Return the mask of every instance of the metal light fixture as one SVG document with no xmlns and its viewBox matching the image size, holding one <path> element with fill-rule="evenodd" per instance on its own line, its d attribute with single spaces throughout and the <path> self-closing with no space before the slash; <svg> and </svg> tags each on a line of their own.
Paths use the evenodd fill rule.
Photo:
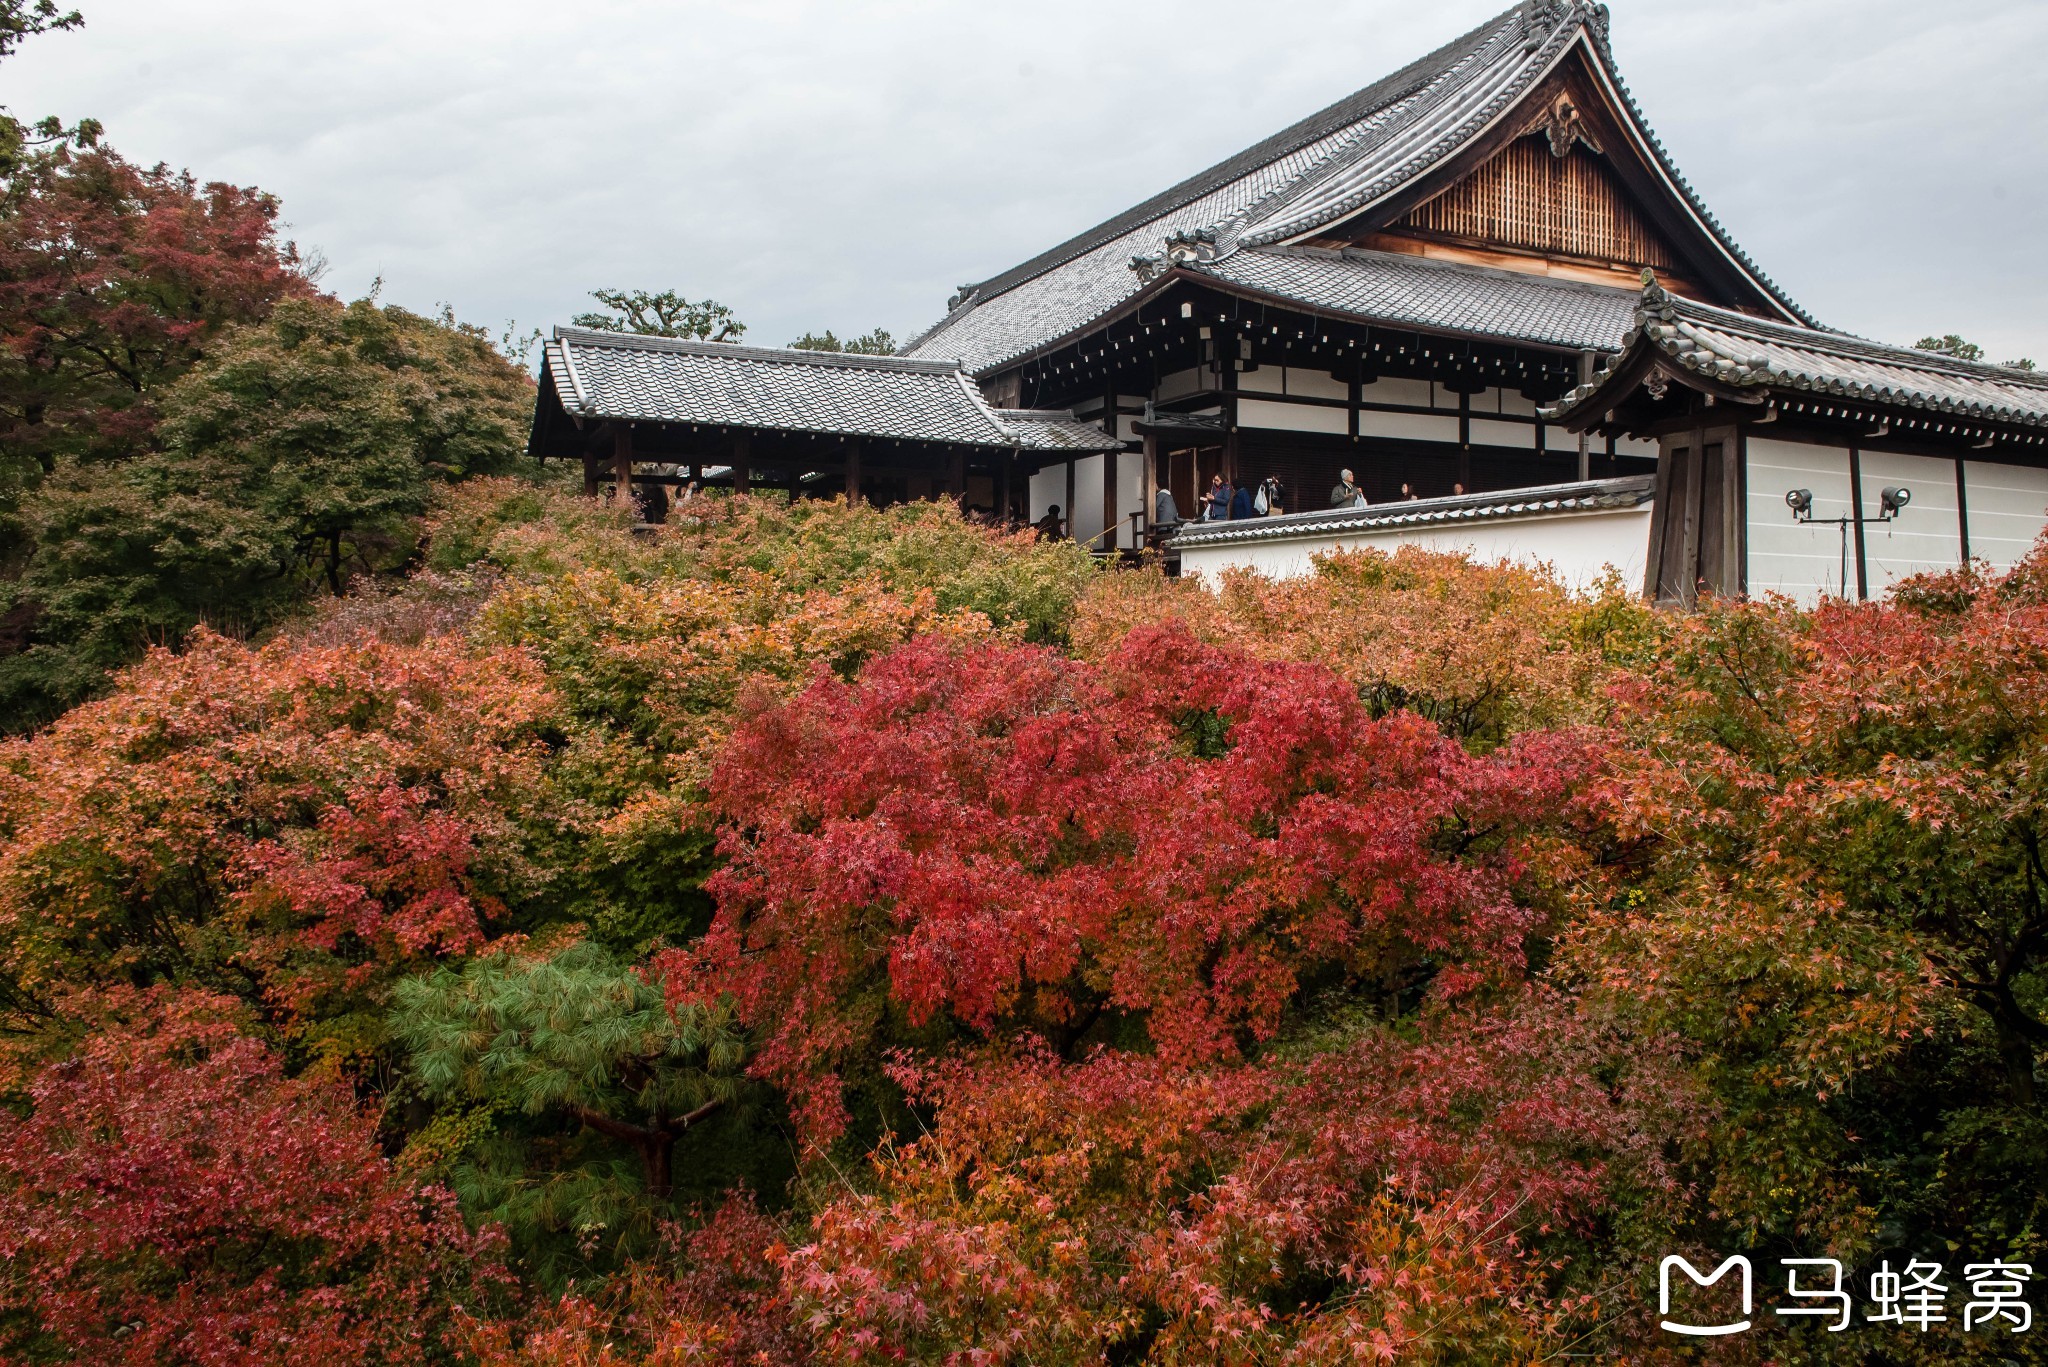
<svg viewBox="0 0 2048 1367">
<path fill-rule="evenodd" d="M 1841 573 L 1846 597 L 1849 530 L 1852 525 L 1882 524 L 1895 520 L 1911 500 L 1910 490 L 1902 486 L 1887 486 L 1880 490 L 1880 513 L 1875 517 L 1864 517 L 1860 505 L 1850 512 L 1833 518 L 1816 518 L 1813 514 L 1813 496 L 1811 490 L 1802 488 L 1790 490 L 1785 494 L 1785 502 L 1792 512 L 1795 522 L 1802 524 L 1826 523 L 1837 525 L 1841 535 Z"/>
</svg>

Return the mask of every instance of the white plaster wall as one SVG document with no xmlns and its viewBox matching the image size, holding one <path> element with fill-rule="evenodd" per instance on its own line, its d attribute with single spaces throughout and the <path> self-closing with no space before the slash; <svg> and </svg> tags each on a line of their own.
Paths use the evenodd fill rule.
<svg viewBox="0 0 2048 1367">
<path fill-rule="evenodd" d="M 1139 549 L 1142 543 L 1142 537 L 1133 535 L 1129 514 L 1141 510 L 1145 515 L 1145 525 L 1149 527 L 1152 510 L 1143 488 L 1144 462 L 1142 453 L 1127 453 L 1118 456 L 1118 510 L 1123 516 L 1118 544 L 1126 549 Z"/>
<path fill-rule="evenodd" d="M 1176 372 L 1161 377 L 1157 385 L 1156 397 L 1160 402 L 1194 392 L 1205 387 L 1206 370 L 1198 368 Z"/>
<path fill-rule="evenodd" d="M 1471 439 L 1474 444 L 1519 448 L 1533 451 L 1535 446 L 1534 425 L 1477 419 L 1470 421 Z"/>
<path fill-rule="evenodd" d="M 1799 525 L 1785 502 L 1785 493 L 1798 487 L 1812 490 L 1814 518 L 1835 518 L 1851 512 L 1848 449 L 1752 437 L 1747 442 L 1747 588 L 1752 597 L 1779 592 L 1807 604 L 1843 592 L 1842 539 L 1836 524 Z M 1854 593 L 1853 532 L 1846 588 Z"/>
<path fill-rule="evenodd" d="M 1630 437 L 1623 437 L 1616 440 L 1616 453 L 1620 454 L 1654 458 L 1659 455 L 1659 445 L 1656 440 Z"/>
<path fill-rule="evenodd" d="M 1432 386 L 1427 380 L 1394 377 L 1381 379 L 1362 385 L 1361 396 L 1363 401 L 1369 402 L 1427 407 L 1432 404 Z"/>
<path fill-rule="evenodd" d="M 1103 455 L 1093 455 L 1075 461 L 1075 506 L 1070 514 L 1069 533 L 1078 539 L 1093 537 L 1103 529 Z M 1087 544 L 1098 549 L 1107 545 L 1107 537 Z"/>
<path fill-rule="evenodd" d="M 1059 504 L 1066 516 L 1066 466 L 1062 464 L 1047 467 L 1029 476 L 1029 517 L 1034 522 L 1044 516 L 1051 505 Z"/>
<path fill-rule="evenodd" d="M 1459 426 L 1457 417 L 1366 411 L 1360 413 L 1360 430 L 1362 435 L 1456 443 L 1459 435 Z"/>
<path fill-rule="evenodd" d="M 1524 416 L 1534 416 L 1537 408 L 1535 401 L 1525 397 L 1517 390 L 1504 389 L 1496 391 L 1500 397 L 1500 406 L 1499 411 L 1505 414 L 1516 414 Z"/>
<path fill-rule="evenodd" d="M 2048 520 L 2048 470 L 1969 460 L 1965 466 L 1964 489 L 1971 555 L 1987 561 L 1997 570 L 2008 569 L 2026 554 Z"/>
<path fill-rule="evenodd" d="M 1237 387 L 1240 392 L 1286 394 L 1285 380 L 1286 374 L 1285 368 L 1272 366 L 1261 366 L 1255 370 L 1240 372 L 1237 377 Z"/>
<path fill-rule="evenodd" d="M 1343 409 L 1291 404 L 1243 398 L 1238 401 L 1238 424 L 1243 427 L 1340 434 L 1348 433 L 1348 411 Z M 1372 415 L 1377 416 L 1407 416 L 1403 415 Z"/>
<path fill-rule="evenodd" d="M 1326 371 L 1287 367 L 1284 371 L 1285 393 L 1292 395 L 1349 401 L 1349 383 L 1336 379 Z"/>
<path fill-rule="evenodd" d="M 1576 454 L 1578 447 L 1578 435 L 1554 424 L 1547 424 L 1544 429 L 1546 450 L 1553 452 L 1567 452 Z M 1534 444 L 1532 436 L 1530 445 Z"/>
<path fill-rule="evenodd" d="M 1246 568 L 1276 579 L 1312 573 L 1314 555 L 1345 549 L 1369 548 L 1389 551 L 1406 544 L 1441 552 L 1460 553 L 1482 563 L 1543 563 L 1567 586 L 1583 592 L 1611 568 L 1619 570 L 1630 589 L 1639 589 L 1644 575 L 1651 507 L 1648 503 L 1632 509 L 1606 510 L 1451 526 L 1391 528 L 1363 532 L 1189 548 L 1181 553 L 1181 574 L 1205 577 L 1213 584 L 1221 570 Z"/>
<path fill-rule="evenodd" d="M 1954 460 L 1864 450 L 1859 457 L 1864 518 L 1866 580 L 1871 597 L 1879 597 L 1895 581 L 1915 574 L 1954 568 L 1961 560 L 1961 531 L 1957 508 Z M 1881 490 L 1887 486 L 1905 486 L 1912 499 L 1893 522 L 1874 522 L 1881 512 Z"/>
</svg>

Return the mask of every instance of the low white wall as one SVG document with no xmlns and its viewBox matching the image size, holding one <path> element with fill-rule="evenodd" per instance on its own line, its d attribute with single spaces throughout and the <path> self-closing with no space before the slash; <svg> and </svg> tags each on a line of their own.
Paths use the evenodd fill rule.
<svg viewBox="0 0 2048 1367">
<path fill-rule="evenodd" d="M 1845 582 L 1852 597 L 1855 585 L 1853 531 L 1849 545 L 1846 580 L 1843 569 L 1841 528 L 1833 522 L 1820 525 L 1797 522 L 1785 499 L 1786 492 L 1804 487 L 1813 493 L 1812 514 L 1815 518 L 1840 518 L 1852 511 L 1848 449 L 1752 437 L 1747 441 L 1747 590 L 1753 597 L 1778 592 L 1810 606 L 1822 597 L 1842 594 Z"/>
<path fill-rule="evenodd" d="M 2023 557 L 2048 521 L 2048 470 L 1969 460 L 1965 466 L 1964 491 L 1972 556 L 1988 561 L 1995 570 L 2006 570 Z"/>
<path fill-rule="evenodd" d="M 1181 554 L 1182 575 L 1210 577 L 1232 568 L 1250 569 L 1275 579 L 1311 573 L 1313 556 L 1333 551 L 1366 548 L 1389 551 L 1406 544 L 1440 552 L 1459 553 L 1485 563 L 1544 563 L 1568 587 L 1583 591 L 1614 568 L 1632 590 L 1639 589 L 1644 575 L 1651 504 L 1631 508 L 1596 510 L 1475 523 L 1395 527 L 1276 540 L 1216 544 L 1186 548 Z"/>
<path fill-rule="evenodd" d="M 1861 492 L 1863 501 L 1866 576 L 1869 595 L 1877 599 L 1897 580 L 1917 574 L 1954 568 L 1961 563 L 1961 522 L 1958 514 L 1954 460 L 1865 450 L 1859 454 Z M 1880 523 L 1882 489 L 1901 485 L 1910 491 L 1910 502 L 1893 521 Z"/>
</svg>

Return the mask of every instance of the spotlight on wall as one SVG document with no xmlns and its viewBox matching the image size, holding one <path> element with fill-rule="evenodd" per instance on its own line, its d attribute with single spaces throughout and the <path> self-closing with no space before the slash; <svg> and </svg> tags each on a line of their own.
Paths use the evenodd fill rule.
<svg viewBox="0 0 2048 1367">
<path fill-rule="evenodd" d="M 1796 516 L 1809 513 L 1812 507 L 1813 495 L 1809 489 L 1800 488 L 1788 491 L 1785 496 L 1786 503 Z"/>
<path fill-rule="evenodd" d="M 1911 502 L 1911 491 L 1905 487 L 1886 487 L 1881 490 L 1880 500 L 1882 513 L 1888 516 L 1894 516 Z"/>
</svg>

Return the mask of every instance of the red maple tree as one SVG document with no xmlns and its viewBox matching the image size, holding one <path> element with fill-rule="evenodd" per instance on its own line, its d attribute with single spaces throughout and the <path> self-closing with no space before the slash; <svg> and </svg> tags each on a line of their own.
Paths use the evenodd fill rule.
<svg viewBox="0 0 2048 1367">
<path fill-rule="evenodd" d="M 721 906 L 711 933 L 670 969 L 681 990 L 732 991 L 761 1036 L 756 1072 L 789 1090 L 811 1135 L 830 1138 L 843 1124 L 838 1068 L 886 1042 L 892 1017 L 979 1033 L 1025 1027 L 1067 1048 L 1131 1022 L 1171 1062 L 1229 1059 L 1272 1033 L 1306 979 L 1350 982 L 1394 998 L 1453 997 L 1518 974 L 1541 914 L 1513 896 L 1534 836 L 1570 804 L 1579 747 L 1570 735 L 1527 737 L 1477 758 L 1411 713 L 1370 719 L 1350 686 L 1318 666 L 1251 660 L 1167 627 L 1134 632 L 1098 671 L 1039 648 L 916 641 L 873 663 L 851 685 L 822 677 L 795 701 L 752 717 L 737 733 L 713 782 L 729 865 L 711 884 Z"/>
<path fill-rule="evenodd" d="M 376 1147 L 374 1125 L 344 1088 L 328 1081 L 287 1078 L 261 1042 L 240 1032 L 233 1004 L 214 996 L 112 992 L 98 999 L 99 1028 L 71 1057 L 41 1069 L 25 1087 L 26 1114 L 0 1117 L 0 1340 L 13 1360 L 51 1358 L 124 1367 L 252 1367 L 284 1361 L 405 1364 L 439 1360 L 452 1340 L 454 1305 L 479 1306 L 498 1280 L 496 1239 L 469 1233 L 449 1193 L 415 1185 L 395 1172 Z"/>
</svg>

